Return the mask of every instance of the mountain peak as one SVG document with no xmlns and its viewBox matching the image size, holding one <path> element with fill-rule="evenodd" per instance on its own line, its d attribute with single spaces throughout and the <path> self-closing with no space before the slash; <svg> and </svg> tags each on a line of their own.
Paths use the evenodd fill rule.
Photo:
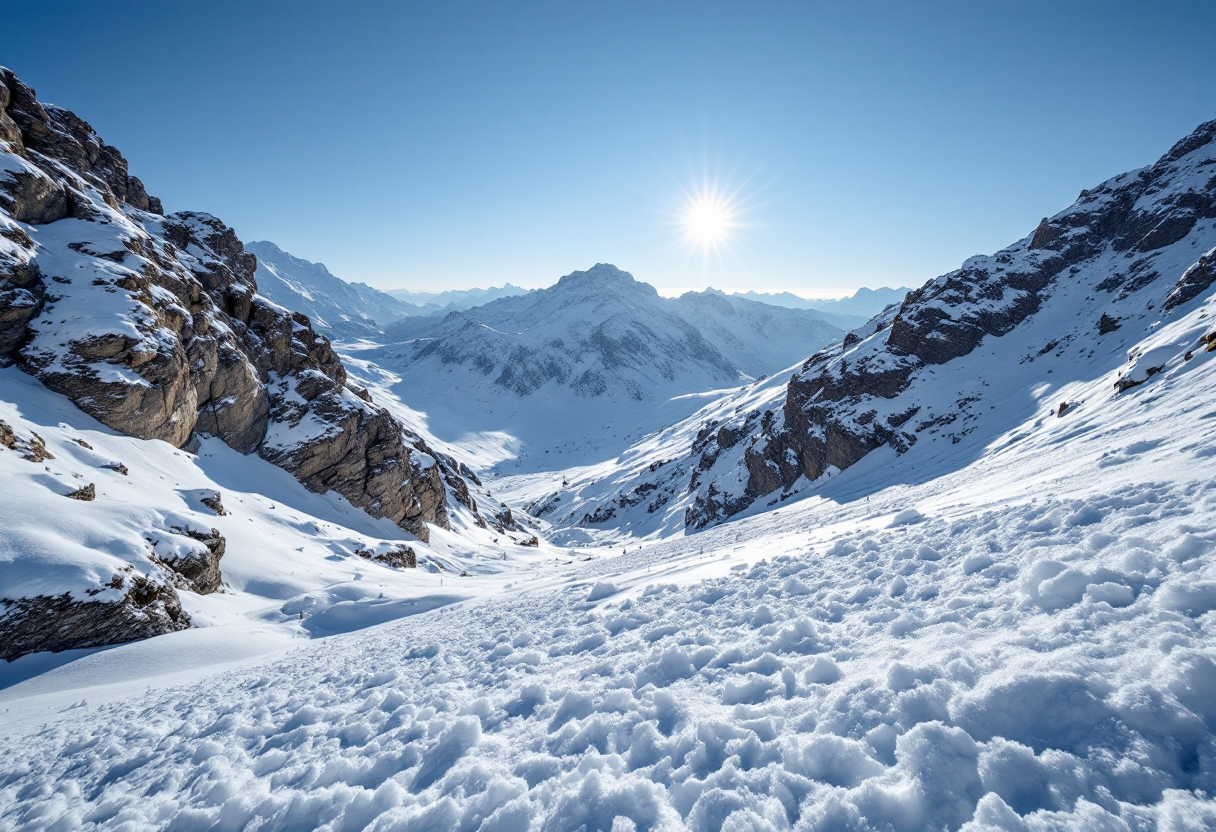
<svg viewBox="0 0 1216 832">
<path fill-rule="evenodd" d="M 624 271 L 609 263 L 597 263 L 586 271 L 576 271 L 562 277 L 554 287 L 565 290 L 576 289 L 588 291 L 598 291 L 605 288 L 612 288 L 621 291 L 643 292 L 648 296 L 658 296 L 657 290 L 648 284 L 638 281 L 628 272 Z"/>
</svg>

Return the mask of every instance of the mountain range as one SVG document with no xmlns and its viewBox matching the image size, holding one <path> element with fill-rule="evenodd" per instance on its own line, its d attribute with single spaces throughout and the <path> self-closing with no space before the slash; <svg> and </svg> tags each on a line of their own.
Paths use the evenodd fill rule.
<svg viewBox="0 0 1216 832">
<path fill-rule="evenodd" d="M 883 287 L 875 289 L 861 287 L 851 296 L 833 299 L 822 299 L 804 298 L 789 292 L 760 293 L 753 290 L 731 294 L 736 297 L 789 308 L 817 310 L 831 316 L 828 320 L 848 328 L 858 327 L 891 305 L 900 303 L 912 288 L 906 287 L 895 288 Z M 709 292 L 719 292 L 711 288 Z"/>
<path fill-rule="evenodd" d="M 565 276 L 550 288 L 498 300 L 441 318 L 408 318 L 386 327 L 386 334 L 397 342 L 382 347 L 351 350 L 350 354 L 397 374 L 393 388 L 402 400 L 431 415 L 430 428 L 453 444 L 471 434 L 483 437 L 479 445 L 499 447 L 482 465 L 510 461 L 529 469 L 554 470 L 555 466 L 587 462 L 623 448 L 626 441 L 686 416 L 714 392 L 784 368 L 844 334 L 813 311 L 788 309 L 709 293 L 688 293 L 675 299 L 662 298 L 654 288 L 609 264 L 599 264 Z"/>
<path fill-rule="evenodd" d="M 293 311 L 305 314 L 317 329 L 341 340 L 379 337 L 384 326 L 404 317 L 423 314 L 424 310 L 364 284 L 346 282 L 332 275 L 323 264 L 311 262 L 291 255 L 270 242 L 260 241 L 245 244 L 245 250 L 257 257 L 256 279 L 259 292 L 271 300 Z"/>
<path fill-rule="evenodd" d="M 388 290 L 387 294 L 420 308 L 427 314 L 433 314 L 464 310 L 502 298 L 526 294 L 530 291 L 514 285 L 509 282 L 500 287 L 477 288 L 436 292 L 425 292 L 402 289 Z"/>
</svg>

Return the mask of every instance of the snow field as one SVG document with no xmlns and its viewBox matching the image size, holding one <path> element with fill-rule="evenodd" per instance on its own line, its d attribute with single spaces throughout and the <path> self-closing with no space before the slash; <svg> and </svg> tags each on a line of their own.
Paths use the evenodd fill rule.
<svg viewBox="0 0 1216 832">
<path fill-rule="evenodd" d="M 921 522 L 891 527 L 907 492 L 881 502 L 867 521 L 833 525 L 832 507 L 809 502 L 580 567 L 560 588 L 512 589 L 473 608 L 451 607 L 391 624 L 309 643 L 284 661 L 220 674 L 185 688 L 153 691 L 116 703 L 69 710 L 43 729 L 8 732 L 0 773 L 0 824 L 10 829 L 485 829 L 489 830 L 756 829 L 1206 829 L 1216 823 L 1216 648 L 1216 539 L 1205 519 L 1216 509 L 1216 493 L 1200 463 L 1186 480 L 1062 486 L 1061 492 L 940 511 L 941 493 L 920 500 Z"/>
</svg>

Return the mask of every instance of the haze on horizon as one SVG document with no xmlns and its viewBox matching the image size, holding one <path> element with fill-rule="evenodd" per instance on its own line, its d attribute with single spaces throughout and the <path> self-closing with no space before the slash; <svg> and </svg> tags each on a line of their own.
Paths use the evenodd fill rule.
<svg viewBox="0 0 1216 832">
<path fill-rule="evenodd" d="M 1060 2 L 683 3 L 658 4 L 285 2 L 185 4 L 10 0 L 0 7 L 0 60 L 48 100 L 77 111 L 123 154 L 167 210 L 204 210 L 225 218 L 244 240 L 266 239 L 351 281 L 428 291 L 512 283 L 533 289 L 597 262 L 611 262 L 667 294 L 706 287 L 838 298 L 861 287 L 915 285 L 1029 233 L 1041 217 L 1064 209 L 1081 189 L 1157 159 L 1175 139 L 1216 114 L 1216 52 L 1210 49 L 1216 4 L 1180 1 L 1168 4 Z"/>
</svg>

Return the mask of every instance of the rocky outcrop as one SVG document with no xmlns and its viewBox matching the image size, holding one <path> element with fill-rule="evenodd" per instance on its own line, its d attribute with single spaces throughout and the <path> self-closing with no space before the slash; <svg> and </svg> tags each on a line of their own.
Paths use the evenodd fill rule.
<svg viewBox="0 0 1216 832">
<path fill-rule="evenodd" d="M 199 594 L 209 594 L 218 589 L 221 583 L 220 561 L 226 551 L 226 538 L 215 528 L 205 531 L 186 527 L 174 526 L 169 530 L 174 534 L 197 542 L 202 546 L 176 547 L 155 557 L 157 561 L 167 567 L 183 582 L 184 587 Z"/>
<path fill-rule="evenodd" d="M 386 411 L 346 388 L 346 371 L 327 338 L 314 330 L 308 318 L 260 297 L 255 277 L 257 262 L 230 227 L 211 215 L 187 211 L 165 216 L 117 150 L 104 143 L 85 122 L 66 110 L 44 105 L 10 71 L 0 70 L 0 307 L 0 362 L 14 362 L 106 425 L 133 436 L 185 446 L 196 433 L 216 436 L 241 453 L 255 452 L 292 473 L 312 491 L 335 491 L 375 517 L 386 517 L 425 541 L 428 523 L 447 527 L 449 490 L 476 514 L 476 507 L 458 473 Z M 30 238 L 30 227 L 37 228 L 38 246 Z"/>
<path fill-rule="evenodd" d="M 94 482 L 88 484 L 65 495 L 67 498 L 85 502 L 90 502 L 95 500 L 96 495 Z"/>
<path fill-rule="evenodd" d="M 31 462 L 38 463 L 55 457 L 46 448 L 44 440 L 36 433 L 31 431 L 26 434 L 20 434 L 4 421 L 0 419 L 0 446 L 17 452 L 25 459 Z"/>
<path fill-rule="evenodd" d="M 1170 312 L 1197 297 L 1216 283 L 1216 248 L 1201 257 L 1196 263 L 1186 270 L 1169 292 L 1164 302 L 1163 311 Z"/>
<path fill-rule="evenodd" d="M 1190 234 L 1203 230 L 1200 221 L 1216 217 L 1216 121 L 1201 126 L 1151 167 L 1115 178 L 1083 194 L 1071 208 L 1052 218 L 1044 219 L 1030 236 L 991 257 L 972 258 L 964 266 L 909 294 L 897 311 L 808 360 L 789 382 L 781 410 L 744 414 L 700 441 L 690 487 L 698 493 L 684 514 L 687 526 L 697 529 L 736 514 L 764 496 L 788 490 L 801 478 L 813 482 L 835 469 L 844 470 L 880 446 L 889 446 L 901 454 L 913 445 L 921 431 L 937 429 L 959 417 L 960 413 L 939 414 L 916 425 L 909 421 L 930 403 L 919 394 L 915 383 L 930 370 L 972 353 L 985 339 L 1003 337 L 1039 311 L 1062 281 L 1078 281 L 1093 274 L 1095 297 L 1112 296 L 1112 303 L 1140 313 L 1163 269 L 1173 268 Z M 1183 273 L 1164 301 L 1166 313 L 1194 298 L 1216 282 L 1211 251 Z M 725 452 L 740 446 L 734 457 L 737 468 L 720 476 L 706 476 Z M 1103 335 L 1119 329 L 1121 317 L 1103 312 L 1098 328 Z"/>
<path fill-rule="evenodd" d="M 28 653 L 43 651 L 55 652 L 125 643 L 185 629 L 190 623 L 172 586 L 143 576 L 128 574 L 114 576 L 106 589 L 94 591 L 96 598 L 80 599 L 67 593 L 57 596 L 41 596 L 0 600 L 0 659 L 10 661 Z"/>
<path fill-rule="evenodd" d="M 397 568 L 417 568 L 417 556 L 412 547 L 404 544 L 388 544 L 375 549 L 363 548 L 356 549 L 355 554 L 362 558 Z"/>
</svg>

